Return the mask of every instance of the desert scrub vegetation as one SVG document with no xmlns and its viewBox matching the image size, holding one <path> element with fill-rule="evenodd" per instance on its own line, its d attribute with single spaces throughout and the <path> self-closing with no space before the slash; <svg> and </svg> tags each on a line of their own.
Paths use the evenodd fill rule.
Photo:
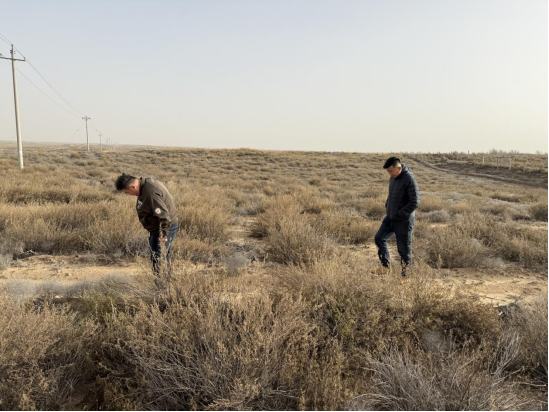
<svg viewBox="0 0 549 412">
<path fill-rule="evenodd" d="M 496 308 L 441 282 L 439 268 L 482 267 L 498 264 L 504 271 L 518 269 L 546 277 L 547 253 L 547 189 L 505 183 L 464 178 L 456 168 L 450 174 L 423 165 L 411 155 L 403 157 L 416 175 L 422 194 L 414 240 L 415 265 L 412 279 L 401 285 L 396 269 L 381 277 L 373 274 L 377 265 L 372 249 L 373 237 L 385 213 L 388 175 L 381 167 L 386 154 L 279 152 L 186 149 L 122 148 L 116 152 L 88 153 L 78 148 L 30 147 L 25 171 L 20 172 L 11 153 L 0 146 L 0 169 L 7 177 L 0 182 L 0 271 L 16 264 L 29 252 L 56 254 L 96 253 L 128 259 L 147 254 L 147 236 L 135 217 L 135 198 L 114 193 L 113 181 L 121 172 L 158 178 L 173 192 L 179 212 L 180 232 L 174 243 L 174 278 L 168 294 L 153 290 L 150 275 L 120 288 L 84 284 L 73 290 L 58 284 L 48 286 L 47 298 L 28 302 L 25 293 L 2 301 L 0 352 L 0 409 L 294 409 L 547 408 L 527 391 L 547 387 L 547 299 Z M 233 258 L 249 252 L 261 260 L 240 270 L 228 270 Z M 26 348 L 17 342 L 27 342 L 29 358 L 6 348 Z M 19 285 L 5 283 L 2 291 L 11 293 Z M 458 159 L 452 154 L 445 163 L 450 168 Z M 234 232 L 256 237 L 235 240 Z M 526 173 L 515 179 L 529 179 L 534 175 Z"/>
<path fill-rule="evenodd" d="M 77 303 L 20 302 L 3 297 L 0 318 L 0 355 L 2 371 L 0 398 L 2 409 L 58 409 L 72 406 L 124 410 L 312 409 L 490 409 L 543 408 L 543 404 L 525 400 L 517 382 L 543 382 L 543 347 L 547 347 L 547 335 L 536 330 L 546 319 L 546 300 L 529 308 L 516 305 L 518 309 L 503 320 L 495 308 L 463 294 L 453 295 L 433 279 L 433 270 L 423 264 L 410 283 L 400 284 L 397 272 L 384 279 L 370 275 L 367 261 L 348 255 L 306 266 L 278 266 L 277 282 L 267 289 L 250 290 L 245 283 L 214 272 L 205 275 L 192 270 L 193 264 L 178 265 L 170 292 L 161 295 L 143 294 L 130 297 L 125 289 L 83 294 Z M 529 327 L 521 326 L 527 316 Z"/>
<path fill-rule="evenodd" d="M 442 267 L 456 268 L 463 267 L 480 267 L 486 258 L 500 257 L 512 262 L 517 262 L 527 269 L 544 268 L 547 264 L 547 232 L 523 226 L 514 222 L 500 222 L 496 216 L 476 212 L 470 214 L 460 215 L 447 226 L 433 228 L 431 232 L 426 234 L 426 245 L 422 252 L 430 263 Z"/>
<path fill-rule="evenodd" d="M 331 203 L 323 202 L 328 206 L 324 208 L 312 209 L 310 200 L 303 201 L 298 195 L 284 195 L 279 197 L 267 198 L 260 207 L 261 212 L 257 217 L 252 228 L 252 236 L 266 238 L 266 244 L 273 260 L 280 263 L 308 265 L 320 260 L 329 258 L 336 253 L 336 244 L 357 244 L 370 240 L 374 235 L 377 229 L 377 224 L 360 216 L 351 209 L 333 209 Z"/>
<path fill-rule="evenodd" d="M 91 354 L 99 343 L 96 339 L 97 326 L 92 320 L 78 321 L 76 315 L 63 308 L 56 307 L 46 303 L 41 308 L 18 302 L 5 295 L 0 296 L 0 410 L 57 410 L 64 406 L 68 406 L 76 388 L 93 381 L 95 369 Z"/>
<path fill-rule="evenodd" d="M 489 369 L 493 359 L 486 359 L 487 355 L 482 350 L 458 350 L 439 347 L 432 353 L 415 358 L 407 352 L 389 350 L 378 360 L 372 360 L 369 366 L 374 384 L 375 390 L 356 399 L 352 404 L 355 409 L 368 410 L 519 410 L 528 407 L 528 402 L 523 399 L 517 390 L 518 384 L 508 381 L 501 368 Z"/>
<path fill-rule="evenodd" d="M 546 293 L 541 293 L 536 296 L 534 300 L 524 305 L 510 307 L 508 323 L 512 329 L 518 330 L 518 333 L 522 340 L 518 356 L 518 361 L 515 367 L 524 367 L 532 377 L 538 380 L 543 384 L 547 384 L 548 370 L 548 354 L 547 350 L 548 338 L 548 328 L 546 327 L 548 319 L 548 299 Z"/>
</svg>

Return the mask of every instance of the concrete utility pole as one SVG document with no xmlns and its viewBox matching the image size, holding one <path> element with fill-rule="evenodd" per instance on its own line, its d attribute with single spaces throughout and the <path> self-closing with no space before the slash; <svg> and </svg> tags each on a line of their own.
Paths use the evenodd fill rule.
<svg viewBox="0 0 549 412">
<path fill-rule="evenodd" d="M 11 58 L 3 57 L 0 53 L 0 58 L 4 59 L 11 60 L 12 64 L 12 75 L 13 81 L 14 99 L 15 113 L 16 125 L 17 141 L 18 153 L 20 169 L 24 169 L 23 161 L 23 157 L 22 142 L 21 137 L 19 115 L 17 90 L 15 72 L 15 61 L 25 61 L 25 59 L 15 59 L 14 56 L 15 52 L 13 44 L 11 46 Z"/>
<path fill-rule="evenodd" d="M 87 150 L 89 153 L 90 149 L 89 146 L 88 129 L 88 120 L 91 120 L 91 118 L 87 116 L 81 118 L 86 121 L 86 130 L 87 146 Z"/>
<path fill-rule="evenodd" d="M 99 133 L 100 141 L 100 150 L 102 153 L 102 135 L 103 134 Z"/>
</svg>

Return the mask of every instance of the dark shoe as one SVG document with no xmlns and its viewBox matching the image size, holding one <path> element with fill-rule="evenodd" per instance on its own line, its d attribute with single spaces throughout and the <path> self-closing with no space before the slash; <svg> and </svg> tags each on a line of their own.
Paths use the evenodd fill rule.
<svg viewBox="0 0 549 412">
<path fill-rule="evenodd" d="M 408 264 L 403 263 L 402 266 L 401 278 L 405 278 L 409 277 L 410 273 L 410 268 Z"/>
</svg>

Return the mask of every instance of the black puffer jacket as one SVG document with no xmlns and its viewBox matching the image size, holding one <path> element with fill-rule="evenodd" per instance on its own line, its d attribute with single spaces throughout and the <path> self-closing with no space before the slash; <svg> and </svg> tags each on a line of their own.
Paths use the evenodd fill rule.
<svg viewBox="0 0 549 412">
<path fill-rule="evenodd" d="M 389 194 L 386 203 L 386 211 L 387 215 L 390 220 L 404 220 L 409 218 L 415 214 L 415 209 L 419 206 L 420 198 L 419 189 L 415 179 L 410 170 L 406 165 L 402 164 L 402 173 L 395 179 L 390 177 L 389 190 Z"/>
</svg>

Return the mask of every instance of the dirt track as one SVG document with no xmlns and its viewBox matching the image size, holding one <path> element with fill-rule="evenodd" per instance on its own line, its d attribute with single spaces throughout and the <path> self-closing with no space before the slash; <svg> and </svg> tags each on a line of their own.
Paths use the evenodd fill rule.
<svg viewBox="0 0 549 412">
<path fill-rule="evenodd" d="M 451 174 L 476 178 L 492 180 L 513 184 L 535 187 L 547 188 L 547 179 L 544 181 L 535 181 L 524 179 L 526 178 L 520 179 L 512 178 L 507 176 L 473 172 L 471 172 L 465 169 L 468 165 L 458 165 L 448 164 L 442 167 L 429 163 L 416 157 L 408 157 L 412 160 L 427 168 Z"/>
</svg>

